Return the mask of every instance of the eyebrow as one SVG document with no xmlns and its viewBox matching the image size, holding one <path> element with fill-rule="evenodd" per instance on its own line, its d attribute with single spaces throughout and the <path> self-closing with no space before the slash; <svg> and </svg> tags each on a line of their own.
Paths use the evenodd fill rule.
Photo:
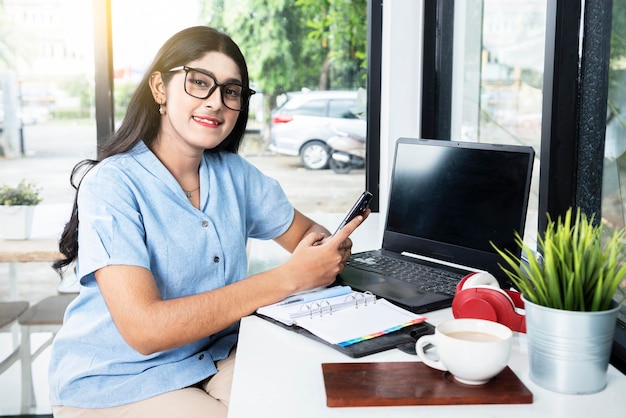
<svg viewBox="0 0 626 418">
<path fill-rule="evenodd" d="M 218 78 L 214 73 L 205 69 L 201 68 L 186 66 L 186 67 L 204 74 L 206 75 L 210 75 L 211 76 L 217 80 Z M 221 84 L 235 83 L 236 84 L 243 85 L 243 81 L 237 78 L 229 78 L 222 82 L 218 80 Z"/>
</svg>

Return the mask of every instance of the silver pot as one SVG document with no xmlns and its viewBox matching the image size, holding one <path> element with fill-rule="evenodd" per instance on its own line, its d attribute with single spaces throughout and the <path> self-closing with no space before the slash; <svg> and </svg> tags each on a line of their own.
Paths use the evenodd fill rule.
<svg viewBox="0 0 626 418">
<path fill-rule="evenodd" d="M 549 308 L 532 303 L 524 299 L 526 315 L 527 336 L 530 366 L 530 378 L 538 385 L 553 391 L 569 394 L 586 394 L 598 392 L 604 389 L 607 383 L 607 373 L 619 305 L 615 303 L 610 310 L 595 312 L 568 311 Z"/>
</svg>

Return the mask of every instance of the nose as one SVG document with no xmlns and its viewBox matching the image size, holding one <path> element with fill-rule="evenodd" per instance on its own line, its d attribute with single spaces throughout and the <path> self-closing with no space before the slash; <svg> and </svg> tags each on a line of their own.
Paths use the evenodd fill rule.
<svg viewBox="0 0 626 418">
<path fill-rule="evenodd" d="M 221 94 L 221 87 L 216 84 L 215 83 L 209 91 L 208 96 L 204 100 L 207 107 L 219 108 L 223 104 Z"/>
</svg>

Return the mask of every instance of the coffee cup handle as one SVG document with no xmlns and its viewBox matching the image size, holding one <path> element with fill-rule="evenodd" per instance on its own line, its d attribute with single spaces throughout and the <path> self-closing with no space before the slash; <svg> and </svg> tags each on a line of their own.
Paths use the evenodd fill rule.
<svg viewBox="0 0 626 418">
<path fill-rule="evenodd" d="M 427 356 L 424 350 L 425 347 L 429 344 L 433 346 L 436 350 L 436 340 L 435 335 L 426 335 L 419 338 L 416 342 L 416 353 L 423 363 L 432 368 L 443 371 L 447 371 L 446 367 L 441 360 L 435 360 Z"/>
</svg>

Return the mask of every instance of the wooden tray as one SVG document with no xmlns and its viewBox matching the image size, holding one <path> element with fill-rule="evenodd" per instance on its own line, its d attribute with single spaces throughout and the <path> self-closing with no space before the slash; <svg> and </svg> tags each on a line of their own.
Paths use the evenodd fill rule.
<svg viewBox="0 0 626 418">
<path fill-rule="evenodd" d="M 523 404 L 532 403 L 533 395 L 507 365 L 500 374 L 484 385 L 476 386 L 467 385 L 456 382 L 448 372 L 442 372 L 431 368 L 420 362 L 378 362 L 376 363 L 323 363 L 322 367 L 327 398 L 327 406 L 332 407 L 422 405 L 485 404 Z"/>
</svg>

